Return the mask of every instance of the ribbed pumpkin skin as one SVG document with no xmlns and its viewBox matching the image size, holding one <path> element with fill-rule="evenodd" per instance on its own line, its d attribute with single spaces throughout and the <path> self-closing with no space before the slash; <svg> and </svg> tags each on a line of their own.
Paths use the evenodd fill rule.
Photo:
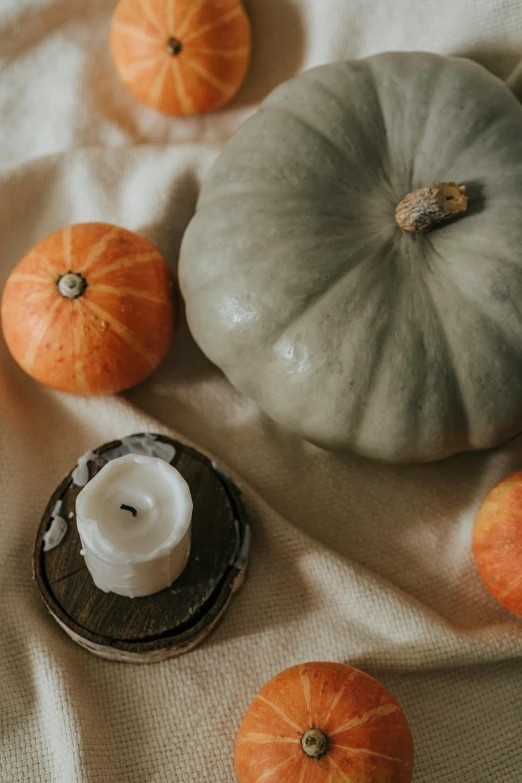
<svg viewBox="0 0 522 783">
<path fill-rule="evenodd" d="M 488 590 L 503 607 L 522 618 L 522 472 L 518 471 L 509 475 L 492 488 L 480 506 L 474 525 L 472 547 L 479 574 Z"/>
<path fill-rule="evenodd" d="M 167 262 L 148 240 L 128 230 L 102 223 L 86 223 L 64 228 L 38 243 L 16 266 L 7 281 L 2 298 L 1 311 L 2 331 L 10 352 L 21 367 L 40 383 L 62 391 L 86 395 L 112 394 L 133 386 L 147 377 L 163 359 L 171 343 L 174 326 L 173 280 Z M 75 299 L 64 298 L 56 284 L 67 272 L 80 273 L 88 284 L 81 296 Z"/>
<path fill-rule="evenodd" d="M 362 60 L 324 65 L 278 87 L 228 144 L 204 184 L 195 215 L 185 235 L 181 254 L 180 281 L 191 331 L 205 354 L 224 371 L 232 383 L 257 401 L 271 417 L 299 435 L 328 449 L 354 451 L 368 457 L 394 462 L 438 460 L 458 452 L 491 447 L 522 431 L 522 107 L 504 84 L 474 62 L 424 53 L 387 53 Z M 448 180 L 467 185 L 470 209 L 464 216 L 425 235 L 406 234 L 395 224 L 396 205 L 412 190 Z"/>
<path fill-rule="evenodd" d="M 110 45 L 113 61 L 122 80 L 138 101 L 164 114 L 186 116 L 216 111 L 225 105 L 241 86 L 249 66 L 251 42 L 250 24 L 240 0 L 120 0 L 113 17 L 110 34 Z M 169 47 L 169 41 L 173 47 L 179 47 L 179 52 Z"/>
<path fill-rule="evenodd" d="M 316 662 L 296 666 L 283 671 L 267 683 L 253 700 L 242 722 L 236 739 L 235 762 L 238 783 L 376 783 L 411 783 L 413 763 L 413 740 L 407 720 L 399 704 L 384 686 L 370 676 L 351 667 L 336 663 Z M 326 754 L 319 758 L 309 758 L 302 749 L 301 738 L 311 728 L 320 729 L 328 738 Z"/>
</svg>

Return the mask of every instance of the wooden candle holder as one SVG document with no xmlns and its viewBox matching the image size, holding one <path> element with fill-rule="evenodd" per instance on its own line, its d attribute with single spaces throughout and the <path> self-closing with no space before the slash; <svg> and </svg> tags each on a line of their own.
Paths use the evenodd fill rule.
<svg viewBox="0 0 522 783">
<path fill-rule="evenodd" d="M 250 543 L 250 528 L 237 486 L 209 459 L 194 449 L 164 436 L 145 433 L 103 445 L 93 452 L 86 469 L 90 480 L 111 457 L 111 453 L 126 448 L 139 451 L 141 439 L 150 444 L 151 440 L 175 448 L 171 463 L 187 481 L 193 498 L 190 559 L 184 571 L 171 587 L 150 596 L 131 599 L 99 590 L 95 585 L 80 553 L 81 545 L 76 523 L 75 502 L 81 488 L 74 483 L 72 470 L 57 488 L 50 499 L 37 532 L 33 560 L 34 577 L 42 597 L 52 616 L 74 641 L 100 657 L 123 662 L 146 663 L 161 661 L 188 651 L 204 640 L 222 618 L 234 593 L 243 582 Z M 65 520 L 67 527 L 64 537 L 57 545 L 44 551 L 44 536 L 56 515 Z"/>
</svg>

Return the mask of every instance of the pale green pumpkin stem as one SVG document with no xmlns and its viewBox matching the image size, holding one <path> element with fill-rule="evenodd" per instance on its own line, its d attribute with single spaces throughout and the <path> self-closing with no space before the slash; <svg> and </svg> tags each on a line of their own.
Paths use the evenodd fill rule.
<svg viewBox="0 0 522 783">
<path fill-rule="evenodd" d="M 459 186 L 454 182 L 446 182 L 415 190 L 401 200 L 396 209 L 395 214 L 396 222 L 402 230 L 409 232 L 425 232 L 467 210 L 468 202 L 464 185 Z"/>
<path fill-rule="evenodd" d="M 81 296 L 84 292 L 87 286 L 87 282 L 83 276 L 78 273 L 68 272 L 60 277 L 57 282 L 57 289 L 64 298 L 75 299 Z"/>
<path fill-rule="evenodd" d="M 328 744 L 327 736 L 319 729 L 313 728 L 304 733 L 301 739 L 301 747 L 308 757 L 315 759 L 319 759 L 326 753 Z"/>
</svg>

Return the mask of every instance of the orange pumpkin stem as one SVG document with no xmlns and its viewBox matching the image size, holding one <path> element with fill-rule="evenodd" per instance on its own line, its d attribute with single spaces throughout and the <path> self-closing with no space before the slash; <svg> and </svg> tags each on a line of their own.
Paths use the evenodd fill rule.
<svg viewBox="0 0 522 783">
<path fill-rule="evenodd" d="M 183 47 L 181 41 L 174 37 L 170 37 L 167 43 L 167 47 L 171 54 L 175 56 L 179 55 Z"/>
<path fill-rule="evenodd" d="M 301 746 L 308 757 L 316 759 L 320 759 L 327 752 L 328 742 L 327 736 L 319 729 L 313 728 L 304 733 L 301 739 Z"/>
</svg>

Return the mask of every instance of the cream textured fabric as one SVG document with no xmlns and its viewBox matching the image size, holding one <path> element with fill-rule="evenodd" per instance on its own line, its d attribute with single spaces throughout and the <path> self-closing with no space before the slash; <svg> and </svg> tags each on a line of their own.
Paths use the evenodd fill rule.
<svg viewBox="0 0 522 783">
<path fill-rule="evenodd" d="M 516 783 L 522 779 L 522 625 L 498 607 L 481 586 L 470 555 L 471 525 L 478 502 L 497 479 L 522 462 L 522 440 L 494 453 L 464 456 L 434 466 L 391 468 L 327 454 L 286 434 L 233 389 L 197 349 L 184 325 L 166 362 L 149 381 L 124 396 L 100 399 L 75 398 L 38 387 L 15 366 L 0 338 L 0 672 L 0 782 L 5 783 L 228 783 L 233 780 L 233 745 L 241 715 L 261 684 L 284 667 L 313 658 L 353 663 L 379 677 L 398 696 L 411 722 L 416 744 L 415 783 Z M 138 107 L 119 84 L 109 60 L 106 37 L 114 0 L 0 0 L 0 287 L 18 258 L 36 241 L 64 224 L 98 219 L 123 225 L 149 236 L 175 266 L 182 233 L 192 213 L 200 184 L 223 140 L 271 87 L 300 69 L 341 57 L 361 56 L 387 49 L 425 49 L 473 56 L 516 86 L 522 72 L 517 66 L 522 43 L 522 4 L 513 0 L 248 0 L 256 41 L 252 70 L 235 108 L 217 116 L 181 121 L 165 119 Z M 175 433 L 212 453 L 242 483 L 254 530 L 249 577 L 218 630 L 203 646 L 179 659 L 144 667 L 104 662 L 75 646 L 48 615 L 31 580 L 31 554 L 36 527 L 49 495 L 80 454 L 106 440 L 145 429 Z"/>
</svg>

